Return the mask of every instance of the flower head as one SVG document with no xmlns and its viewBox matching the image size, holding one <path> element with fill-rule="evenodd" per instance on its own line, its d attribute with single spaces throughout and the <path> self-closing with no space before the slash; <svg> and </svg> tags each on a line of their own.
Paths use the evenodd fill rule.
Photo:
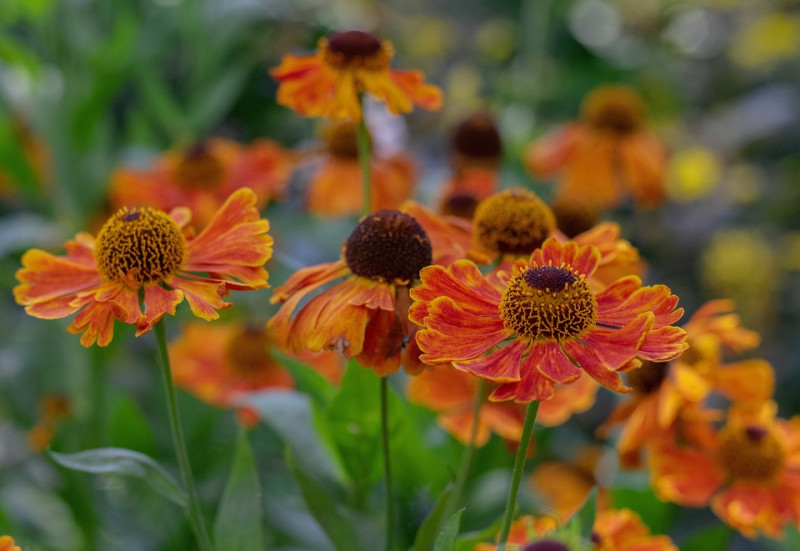
<svg viewBox="0 0 800 551">
<path fill-rule="evenodd" d="M 358 120 L 362 117 L 359 94 L 367 92 L 378 99 L 385 101 L 390 111 L 396 114 L 410 112 L 415 104 L 426 109 L 438 109 L 442 102 L 442 94 L 438 88 L 424 82 L 423 75 L 417 71 L 401 71 L 390 69 L 390 63 L 395 51 L 390 42 L 382 42 L 372 34 L 357 29 L 333 34 L 329 37 L 320 39 L 316 54 L 312 56 L 285 56 L 280 66 L 271 71 L 272 76 L 280 82 L 277 97 L 278 104 L 288 106 L 303 116 Z"/>
<path fill-rule="evenodd" d="M 358 158 L 356 124 L 351 121 L 340 121 L 327 126 L 324 135 L 327 154 L 310 179 L 306 197 L 308 209 L 314 214 L 325 216 L 355 215 L 362 212 L 363 198 L 361 167 Z M 384 209 L 395 209 L 412 196 L 416 175 L 415 162 L 406 154 L 398 153 L 387 157 L 373 155 L 370 160 L 371 212 Z"/>
<path fill-rule="evenodd" d="M 206 225 L 231 193 L 243 187 L 250 187 L 257 197 L 256 206 L 260 210 L 268 201 L 283 197 L 286 191 L 292 166 L 292 155 L 276 143 L 265 140 L 259 140 L 246 147 L 229 140 L 211 138 L 202 140 L 183 150 L 166 152 L 151 167 L 144 169 L 119 169 L 111 177 L 110 200 L 112 207 L 117 209 L 127 206 L 147 206 L 167 212 L 179 206 L 188 207 L 192 212 L 193 222 L 201 226 Z"/>
<path fill-rule="evenodd" d="M 314 351 L 341 347 L 346 357 L 356 357 L 361 365 L 372 368 L 382 377 L 399 369 L 401 361 L 407 371 L 418 371 L 415 346 L 406 346 L 416 330 L 407 320 L 409 285 L 419 278 L 420 270 L 431 263 L 432 253 L 430 240 L 424 230 L 412 216 L 395 210 L 381 210 L 363 218 L 346 241 L 341 259 L 335 262 L 302 269 L 275 290 L 272 302 L 283 302 L 281 309 L 270 321 L 270 326 L 286 333 L 289 347 L 297 352 L 307 349 Z M 340 278 L 345 279 L 312 299 L 292 318 L 299 303 L 307 294 Z"/>
<path fill-rule="evenodd" d="M 272 352 L 276 348 L 281 351 L 280 339 L 261 324 L 246 324 L 233 322 L 213 325 L 198 323 L 187 324 L 179 338 L 170 343 L 169 350 L 175 383 L 215 406 L 226 408 L 232 407 L 240 394 L 270 388 L 277 389 L 294 387 L 294 381 L 291 375 L 275 358 Z M 328 380 L 337 381 L 343 367 L 339 355 L 331 352 L 322 352 L 318 354 L 306 353 L 300 358 L 319 370 Z M 239 410 L 241 420 L 248 422 L 258 418 L 251 409 Z"/>
<path fill-rule="evenodd" d="M 628 275 L 596 294 L 586 282 L 599 265 L 600 253 L 596 248 L 569 242 L 563 244 L 551 238 L 525 262 L 517 261 L 511 274 L 499 272 L 496 278 L 486 279 L 471 261 L 457 261 L 449 267 L 431 266 L 421 272 L 422 285 L 411 290 L 414 302 L 408 317 L 423 328 L 417 335 L 417 342 L 423 353 L 421 360 L 431 364 L 452 363 L 456 368 L 501 384 L 492 394 L 491 399 L 524 402 L 549 399 L 554 395 L 554 384 L 572 382 L 585 372 L 601 384 L 615 391 L 628 391 L 617 372 L 638 366 L 637 358 L 662 361 L 676 357 L 686 348 L 684 331 L 671 325 L 682 316 L 682 309 L 676 309 L 678 299 L 664 286 L 643 287 L 638 277 Z"/>
<path fill-rule="evenodd" d="M 122 208 L 106 222 L 96 238 L 87 233 L 81 233 L 66 244 L 67 256 L 56 256 L 38 249 L 31 249 L 22 256 L 22 268 L 15 274 L 20 283 L 14 290 L 15 298 L 31 316 L 47 319 L 62 318 L 77 313 L 68 331 L 81 334 L 81 343 L 87 347 L 95 343 L 104 347 L 112 341 L 114 319 L 137 326 L 137 336 L 149 331 L 166 314 L 174 315 L 177 305 L 186 298 L 194 315 L 206 320 L 217 319 L 219 310 L 232 305 L 221 299 L 231 290 L 250 290 L 267 287 L 267 272 L 262 266 L 272 255 L 272 239 L 267 233 L 270 224 L 257 214 L 255 193 L 245 187 L 231 195 L 203 231 L 196 235 L 182 230 L 190 220 L 190 211 L 178 207 L 169 213 L 146 207 Z"/>
<path fill-rule="evenodd" d="M 21 551 L 20 547 L 16 545 L 14 539 L 10 536 L 4 535 L 0 537 L 0 551 Z"/>
<path fill-rule="evenodd" d="M 712 509 L 722 520 L 749 537 L 755 537 L 759 531 L 771 537 L 780 538 L 786 525 L 800 526 L 800 513 L 796 505 L 800 496 L 800 470 L 796 459 L 800 453 L 800 416 L 787 420 L 775 418 L 776 404 L 767 401 L 761 408 L 731 411 L 726 425 L 706 441 L 683 447 L 670 439 L 664 439 L 654 448 L 650 458 L 652 484 L 660 499 L 692 507 L 704 506 L 710 503 Z"/>
<path fill-rule="evenodd" d="M 615 207 L 625 196 L 631 196 L 637 204 L 651 205 L 663 202 L 665 195 L 666 152 L 660 141 L 643 128 L 644 105 L 638 93 L 628 87 L 610 86 L 596 89 L 587 96 L 582 105 L 582 120 L 555 130 L 527 148 L 524 157 L 525 164 L 534 175 L 545 178 L 563 173 L 563 181 L 557 196 L 562 197 L 578 197 L 596 207 Z"/>
<path fill-rule="evenodd" d="M 475 243 L 481 249 L 490 254 L 528 255 L 540 246 L 555 229 L 555 219 L 550 208 L 533 193 L 521 188 L 516 188 L 495 194 L 484 200 L 477 207 L 473 218 Z"/>
</svg>

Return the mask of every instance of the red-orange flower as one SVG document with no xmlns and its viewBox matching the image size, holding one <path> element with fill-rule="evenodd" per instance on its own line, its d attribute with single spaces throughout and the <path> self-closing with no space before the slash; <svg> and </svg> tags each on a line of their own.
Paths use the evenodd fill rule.
<svg viewBox="0 0 800 551">
<path fill-rule="evenodd" d="M 419 270 L 431 263 L 431 244 L 424 230 L 414 218 L 398 211 L 382 210 L 364 217 L 345 242 L 341 260 L 299 270 L 274 291 L 272 302 L 283 302 L 281 309 L 270 321 L 270 326 L 286 333 L 289 347 L 297 353 L 305 349 L 316 351 L 341 347 L 346 357 L 355 357 L 362 366 L 373 368 L 381 377 L 397 371 L 402 364 L 407 371 L 416 372 L 422 368 L 416 359 L 418 352 L 412 339 L 416 329 L 407 319 L 409 285 L 419 278 Z M 293 317 L 295 310 L 306 295 L 341 278 L 343 280 L 312 299 Z"/>
<path fill-rule="evenodd" d="M 10 536 L 4 535 L 0 537 L 0 551 L 21 551 L 20 547 L 16 545 L 14 539 Z"/>
<path fill-rule="evenodd" d="M 169 351 L 175 384 L 193 393 L 210 404 L 224 408 L 231 408 L 240 394 L 270 388 L 294 388 L 294 378 L 274 357 L 272 351 L 282 340 L 267 330 L 266 325 L 231 322 L 223 324 L 190 323 L 185 326 L 179 338 L 170 343 Z M 306 352 L 300 358 L 316 369 L 328 379 L 335 382 L 339 380 L 343 362 L 338 354 L 331 352 L 312 353 Z M 240 419 L 247 423 L 258 416 L 251 409 L 240 410 Z"/>
<path fill-rule="evenodd" d="M 350 121 L 334 123 L 326 131 L 326 148 L 329 155 L 311 177 L 306 198 L 309 211 L 315 214 L 329 216 L 355 215 L 362 212 L 363 198 L 361 167 L 359 163 L 356 139 L 356 124 Z M 389 157 L 372 156 L 370 161 L 371 171 L 370 181 L 371 189 L 371 199 L 370 212 L 385 209 L 396 209 L 412 195 L 416 176 L 416 168 L 413 161 L 407 155 L 397 154 Z"/>
<path fill-rule="evenodd" d="M 669 363 L 645 362 L 641 368 L 627 374 L 627 382 L 635 391 L 617 406 L 601 429 L 606 434 L 614 424 L 625 423 L 616 445 L 623 464 L 629 467 L 639 466 L 641 450 L 658 437 L 673 429 L 674 424 L 692 425 L 695 420 L 715 417 L 714 413 L 703 409 L 702 401 L 714 390 L 732 400 L 747 400 L 759 402 L 771 398 L 774 388 L 773 368 L 765 360 L 751 359 L 733 363 L 723 363 L 722 350 L 741 351 L 757 345 L 760 340 L 758 334 L 739 326 L 739 317 L 731 312 L 732 302 L 725 300 L 714 300 L 703 305 L 685 325 L 690 348 L 679 358 Z"/>
<path fill-rule="evenodd" d="M 360 93 L 367 93 L 386 103 L 390 111 L 396 114 L 410 112 L 414 105 L 431 110 L 439 109 L 442 102 L 442 94 L 440 89 L 424 82 L 424 76 L 418 71 L 401 71 L 390 69 L 389 65 L 394 54 L 393 46 L 387 41 L 381 42 L 374 35 L 362 31 L 353 30 L 336 33 L 319 41 L 316 55 L 298 57 L 290 55 L 285 56 L 280 66 L 271 70 L 271 75 L 280 82 L 277 94 L 277 101 L 302 115 L 312 117 L 325 117 L 338 120 L 349 119 L 358 121 L 361 117 Z"/>
<path fill-rule="evenodd" d="M 682 316 L 682 309 L 676 309 L 678 299 L 665 285 L 644 287 L 637 276 L 627 276 L 595 294 L 586 282 L 600 263 L 600 251 L 590 246 L 582 247 L 573 242 L 561 243 L 551 237 L 531 257 L 529 263 L 516 262 L 511 273 L 499 272 L 496 278 L 486 279 L 471 261 L 457 261 L 449 267 L 431 266 L 421 271 L 422 284 L 410 291 L 414 301 L 408 318 L 424 328 L 417 333 L 417 342 L 423 353 L 421 360 L 431 364 L 452 363 L 456 368 L 501 384 L 491 395 L 491 399 L 524 402 L 549 399 L 553 396 L 555 384 L 572 382 L 585 372 L 603 385 L 617 392 L 628 391 L 617 372 L 638 366 L 637 358 L 663 361 L 677 357 L 686 348 L 684 331 L 671 325 Z"/>
<path fill-rule="evenodd" d="M 549 177 L 563 172 L 563 182 L 557 196 L 575 196 L 600 208 L 616 206 L 625 196 L 631 196 L 638 204 L 649 205 L 661 203 L 665 196 L 664 178 L 667 160 L 665 149 L 657 137 L 643 129 L 644 105 L 638 94 L 630 88 L 619 86 L 600 87 L 586 97 L 582 106 L 583 120 L 555 130 L 530 146 L 524 154 L 524 161 L 529 170 L 538 177 Z"/>
<path fill-rule="evenodd" d="M 786 525 L 800 526 L 800 415 L 789 420 L 775 419 L 775 403 L 768 403 L 756 410 L 732 411 L 725 427 L 713 434 L 713 438 L 684 448 L 671 439 L 664 439 L 651 450 L 650 461 L 652 485 L 660 499 L 691 507 L 710 506 L 722 520 L 748 537 L 755 537 L 759 531 L 773 538 L 780 538 Z"/>
<path fill-rule="evenodd" d="M 525 515 L 520 517 L 511 524 L 506 547 L 507 551 L 521 551 L 522 546 L 543 536 L 555 530 L 558 526 L 558 522 L 552 517 L 547 516 L 535 517 L 529 515 Z M 496 551 L 496 545 L 484 543 L 479 543 L 474 547 L 474 551 Z"/>
<path fill-rule="evenodd" d="M 80 344 L 106 346 L 112 340 L 114 319 L 137 326 L 137 336 L 149 331 L 166 314 L 174 315 L 178 304 L 186 298 L 194 315 L 206 320 L 217 319 L 219 310 L 232 305 L 222 299 L 231 290 L 250 290 L 266 287 L 268 274 L 262 265 L 271 257 L 272 245 L 268 221 L 260 218 L 255 206 L 257 198 L 251 190 L 244 188 L 231 195 L 203 231 L 196 235 L 181 230 L 190 220 L 191 212 L 184 208 L 173 209 L 170 214 L 147 207 L 121 209 L 104 225 L 96 238 L 87 233 L 80 233 L 66 244 L 67 256 L 56 256 L 39 249 L 30 249 L 22 257 L 22 267 L 15 276 L 21 282 L 14 290 L 15 298 L 31 316 L 47 319 L 59 319 L 78 313 L 67 331 L 82 334 Z"/>
<path fill-rule="evenodd" d="M 168 212 L 179 206 L 188 207 L 193 213 L 193 223 L 201 227 L 207 224 L 227 198 L 236 190 L 245 187 L 251 188 L 257 197 L 256 206 L 259 210 L 271 200 L 281 198 L 285 195 L 292 166 L 292 155 L 278 144 L 267 140 L 258 140 L 247 147 L 226 139 L 210 138 L 198 142 L 186 150 L 167 152 L 150 167 L 145 169 L 121 168 L 112 175 L 109 196 L 112 207 L 116 209 L 126 206 L 147 206 Z"/>
</svg>

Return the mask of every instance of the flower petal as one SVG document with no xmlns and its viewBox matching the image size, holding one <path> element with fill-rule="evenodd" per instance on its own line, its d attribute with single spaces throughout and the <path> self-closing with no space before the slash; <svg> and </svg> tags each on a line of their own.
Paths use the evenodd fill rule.
<svg viewBox="0 0 800 551">
<path fill-rule="evenodd" d="M 541 357 L 536 367 L 543 375 L 555 382 L 563 384 L 571 382 L 577 379 L 581 374 L 581 369 L 570 361 L 561 350 L 557 342 L 546 342 L 535 345 L 541 349 Z"/>
<path fill-rule="evenodd" d="M 523 359 L 520 372 L 521 380 L 502 384 L 490 394 L 490 400 L 497 401 L 513 400 L 520 403 L 528 403 L 535 400 L 549 400 L 554 394 L 554 385 L 552 381 L 543 375 L 536 367 L 537 363 L 541 360 L 541 348 L 533 345 L 527 357 Z"/>
<path fill-rule="evenodd" d="M 145 310 L 144 317 L 139 323 L 136 335 L 137 337 L 151 330 L 162 318 L 166 314 L 175 315 L 177 306 L 188 294 L 181 290 L 168 290 L 163 288 L 158 285 L 145 285 L 144 296 Z M 198 299 L 196 294 L 198 290 L 206 290 L 200 285 L 209 286 L 205 283 L 195 284 L 196 288 L 186 282 L 193 295 L 191 301 L 197 302 Z M 191 310 L 199 317 L 203 317 L 195 312 L 194 306 Z"/>
<path fill-rule="evenodd" d="M 624 385 L 620 376 L 606 365 L 593 349 L 576 341 L 568 341 L 562 344 L 569 354 L 581 367 L 588 374 L 599 383 L 609 389 L 615 392 L 628 392 L 633 389 Z"/>
<path fill-rule="evenodd" d="M 581 339 L 592 348 L 608 368 L 615 371 L 623 367 L 636 356 L 644 343 L 646 337 L 654 322 L 653 313 L 647 312 L 638 316 L 629 324 L 619 329 L 613 329 L 601 327 L 595 327 Z"/>
<path fill-rule="evenodd" d="M 520 366 L 522 355 L 528 346 L 526 342 L 519 340 L 515 340 L 506 346 L 479 358 L 453 362 L 453 366 L 458 369 L 472 374 L 481 378 L 496 382 L 511 382 L 520 380 Z"/>
</svg>

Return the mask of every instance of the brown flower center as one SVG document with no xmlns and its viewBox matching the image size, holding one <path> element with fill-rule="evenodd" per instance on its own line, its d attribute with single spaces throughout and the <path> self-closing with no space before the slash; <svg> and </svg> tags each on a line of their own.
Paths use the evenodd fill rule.
<svg viewBox="0 0 800 551">
<path fill-rule="evenodd" d="M 501 299 L 500 306 L 500 316 L 505 326 L 520 335 L 536 340 L 563 340 L 578 336 L 594 325 L 597 318 L 597 301 L 585 280 L 585 276 L 577 274 L 564 267 L 546 266 L 526 269 L 510 279 Z"/>
<path fill-rule="evenodd" d="M 642 99 L 636 91 L 630 88 L 622 86 L 611 86 L 597 89 L 587 96 L 583 103 L 582 109 L 584 118 L 589 124 L 599 129 L 607 130 L 622 134 L 630 133 L 639 129 L 642 125 L 645 109 Z"/>
<path fill-rule="evenodd" d="M 644 360 L 639 368 L 626 373 L 626 379 L 629 385 L 636 391 L 644 395 L 650 394 L 659 390 L 669 371 L 669 364 L 665 363 L 648 361 Z"/>
<path fill-rule="evenodd" d="M 186 151 L 174 168 L 173 177 L 178 184 L 185 188 L 194 189 L 215 190 L 220 187 L 225 176 L 225 166 L 212 152 L 205 141 L 200 141 Z"/>
<path fill-rule="evenodd" d="M 528 255 L 539 247 L 555 229 L 555 218 L 549 207 L 533 193 L 523 189 L 516 188 L 495 194 L 482 201 L 476 209 L 474 219 L 474 237 L 477 244 L 484 249 L 502 254 Z"/>
<path fill-rule="evenodd" d="M 740 481 L 760 483 L 770 483 L 774 482 L 783 465 L 784 453 L 782 446 L 774 434 L 761 426 L 749 426 L 745 427 L 727 427 L 720 432 L 720 441 L 716 456 L 719 464 L 727 472 L 731 479 Z"/>
<path fill-rule="evenodd" d="M 326 63 L 338 69 L 353 68 L 359 68 L 369 70 L 381 70 L 387 68 L 393 53 L 391 46 L 387 43 L 382 43 L 373 35 L 364 31 L 352 30 L 333 34 L 329 38 L 320 40 L 319 49 Z"/>
<path fill-rule="evenodd" d="M 344 159 L 358 159 L 358 147 L 357 124 L 349 121 L 332 124 L 325 129 L 324 136 L 327 150 L 332 156 Z"/>
<path fill-rule="evenodd" d="M 475 196 L 465 193 L 456 193 L 446 198 L 441 207 L 441 214 L 446 215 L 454 216 L 468 220 L 472 219 L 479 202 Z"/>
<path fill-rule="evenodd" d="M 477 113 L 465 119 L 457 126 L 453 138 L 453 147 L 456 152 L 467 157 L 490 160 L 499 158 L 502 152 L 502 144 L 500 135 L 491 116 L 486 113 Z"/>
<path fill-rule="evenodd" d="M 432 260 L 432 250 L 430 241 L 425 231 L 415 218 L 407 214 L 394 210 L 380 210 L 363 218 L 346 241 L 345 258 L 347 265 L 354 274 L 371 279 L 388 282 L 399 281 L 408 282 L 419 278 L 419 271 L 430 264 Z"/>
<path fill-rule="evenodd" d="M 270 339 L 265 327 L 247 325 L 232 337 L 227 346 L 225 354 L 229 363 L 236 373 L 242 376 L 252 376 L 274 368 L 277 364 L 269 352 Z"/>
<path fill-rule="evenodd" d="M 559 541 L 549 540 L 542 540 L 528 544 L 523 549 L 523 551 L 570 551 L 570 548 L 564 543 Z"/>
<path fill-rule="evenodd" d="M 598 210 L 581 201 L 576 201 L 560 199 L 551 204 L 551 208 L 555 217 L 557 227 L 563 233 L 570 238 L 589 230 L 596 224 L 599 214 Z"/>
<path fill-rule="evenodd" d="M 186 242 L 176 222 L 166 213 L 148 207 L 136 208 L 123 207 L 107 221 L 98 234 L 95 245 L 95 259 L 100 274 L 107 280 L 140 285 L 146 283 L 162 281 L 171 276 L 183 265 L 187 252 Z"/>
</svg>

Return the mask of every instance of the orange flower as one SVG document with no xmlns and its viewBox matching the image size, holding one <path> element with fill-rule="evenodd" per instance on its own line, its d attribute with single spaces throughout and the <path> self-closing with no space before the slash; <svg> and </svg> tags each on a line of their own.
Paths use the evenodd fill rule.
<svg viewBox="0 0 800 551">
<path fill-rule="evenodd" d="M 761 409 L 731 410 L 726 426 L 714 434 L 710 440 L 687 447 L 680 446 L 671 439 L 664 439 L 653 448 L 650 458 L 651 479 L 653 487 L 660 499 L 691 507 L 700 507 L 710 504 L 712 509 L 722 520 L 748 537 L 755 537 L 759 531 L 773 538 L 780 538 L 787 524 L 800 527 L 800 415 L 789 420 L 775 419 L 776 405 L 768 401 Z"/>
<path fill-rule="evenodd" d="M 425 83 L 423 75 L 418 71 L 401 71 L 390 69 L 389 65 L 394 54 L 394 49 L 388 41 L 381 42 L 374 35 L 362 31 L 352 30 L 338 33 L 319 40 L 316 54 L 311 56 L 285 56 L 280 66 L 271 70 L 271 75 L 280 82 L 277 94 L 277 102 L 294 110 L 301 115 L 312 117 L 325 117 L 337 120 L 348 119 L 358 121 L 361 117 L 360 94 L 366 92 L 386 103 L 390 111 L 396 114 L 410 112 L 415 104 L 425 109 L 436 110 L 442 105 L 442 94 L 439 88 Z"/>
<path fill-rule="evenodd" d="M 681 317 L 682 309 L 676 309 L 678 299 L 664 286 L 643 287 L 637 276 L 624 277 L 595 295 L 587 283 L 601 260 L 597 248 L 569 242 L 563 244 L 552 238 L 533 253 L 528 264 L 518 260 L 511 274 L 500 272 L 491 280 L 487 280 L 470 260 L 457 261 L 449 267 L 431 266 L 421 271 L 422 285 L 410 290 L 414 302 L 408 318 L 424 328 L 417 333 L 417 342 L 423 353 L 420 360 L 430 364 L 453 363 L 454 367 L 500 384 L 489 398 L 499 401 L 513 399 L 518 402 L 549 399 L 553 396 L 555 383 L 570 383 L 586 372 L 601 384 L 617 392 L 628 391 L 617 372 L 635 367 L 638 358 L 659 361 L 675 358 L 686 348 L 684 331 L 671 325 Z M 506 340 L 511 341 L 501 348 L 495 348 Z"/>
<path fill-rule="evenodd" d="M 564 423 L 574 414 L 585 412 L 594 405 L 598 386 L 595 380 L 581 372 L 578 378 L 567 384 L 557 384 L 552 397 L 540 404 L 537 413 L 536 422 L 545 426 L 556 426 Z"/>
<path fill-rule="evenodd" d="M 14 539 L 9 536 L 5 535 L 0 537 L 0 551 L 21 551 L 20 547 L 15 545 Z"/>
<path fill-rule="evenodd" d="M 186 324 L 180 337 L 170 344 L 169 351 L 175 384 L 193 393 L 205 401 L 218 407 L 230 408 L 239 394 L 270 388 L 294 388 L 294 381 L 290 373 L 271 355 L 271 349 L 278 344 L 278 338 L 261 325 L 234 323 L 210 325 L 199 323 Z M 341 375 L 342 363 L 339 354 L 323 352 L 318 354 L 306 353 L 300 358 L 319 370 L 329 380 L 337 382 Z M 257 416 L 250 410 L 240 410 L 240 418 L 246 422 Z"/>
<path fill-rule="evenodd" d="M 333 124 L 326 130 L 325 137 L 329 156 L 311 178 L 307 194 L 307 203 L 309 211 L 318 215 L 332 216 L 353 215 L 362 212 L 362 179 L 356 140 L 356 124 L 348 121 Z M 399 154 L 384 158 L 373 156 L 371 160 L 371 202 L 370 211 L 398 208 L 401 203 L 411 197 L 416 176 L 416 169 L 413 162 L 408 156 Z"/>
<path fill-rule="evenodd" d="M 68 398 L 62 395 L 52 394 L 44 397 L 39 404 L 39 412 L 40 418 L 36 425 L 28 432 L 28 442 L 31 449 L 35 451 L 42 451 L 48 446 L 55 435 L 56 430 L 59 424 L 66 418 L 72 415 L 72 409 Z"/>
<path fill-rule="evenodd" d="M 32 316 L 47 319 L 63 318 L 78 312 L 68 331 L 81 334 L 81 344 L 87 347 L 96 342 L 100 346 L 107 346 L 113 338 L 114 319 L 137 326 L 137 336 L 147 332 L 166 314 L 174 315 L 178 304 L 186 298 L 194 315 L 208 321 L 219 317 L 217 310 L 232 306 L 221 299 L 231 290 L 250 290 L 267 287 L 267 273 L 262 265 L 270 258 L 272 241 L 267 220 L 259 219 L 256 194 L 245 187 L 232 194 L 201 233 L 183 232 L 192 215 L 187 208 L 175 208 L 170 214 L 147 207 L 121 209 L 103 226 L 96 239 L 88 233 L 80 233 L 66 244 L 67 256 L 56 256 L 38 249 L 29 250 L 22 257 L 22 268 L 15 274 L 20 283 L 14 290 L 15 299 Z"/>
<path fill-rule="evenodd" d="M 564 176 L 558 196 L 577 197 L 601 208 L 616 206 L 629 194 L 637 204 L 650 205 L 662 203 L 665 196 L 664 178 L 666 167 L 666 149 L 655 136 L 643 129 L 644 105 L 639 95 L 632 89 L 620 86 L 610 86 L 596 89 L 582 102 L 583 120 L 555 130 L 530 146 L 524 154 L 524 163 L 535 176 L 546 178 L 563 172 Z"/>
<path fill-rule="evenodd" d="M 553 531 L 558 527 L 558 523 L 554 518 L 546 516 L 540 517 L 535 517 L 528 515 L 524 515 L 515 520 L 511 525 L 506 548 L 507 551 L 521 551 L 523 546 L 530 542 L 539 538 Z M 496 546 L 492 544 L 480 543 L 474 547 L 474 551 L 496 551 Z M 555 551 L 561 551 L 557 546 Z"/>
<path fill-rule="evenodd" d="M 432 264 L 447 266 L 460 259 L 466 258 L 471 245 L 472 237 L 472 224 L 465 220 L 456 217 L 444 215 L 438 215 L 429 209 L 413 201 L 407 201 L 400 206 L 401 211 L 414 217 L 423 228 L 431 241 L 432 251 Z"/>
<path fill-rule="evenodd" d="M 431 244 L 424 230 L 414 218 L 398 211 L 382 210 L 363 218 L 346 241 L 341 260 L 299 270 L 275 290 L 272 302 L 283 302 L 281 309 L 268 323 L 278 331 L 285 331 L 289 347 L 297 353 L 305 349 L 315 351 L 337 348 L 340 344 L 347 359 L 355 357 L 362 366 L 374 369 L 379 376 L 385 376 L 398 370 L 402 363 L 407 372 L 416 372 L 422 368 L 416 359 L 418 352 L 412 338 L 416 328 L 407 321 L 409 285 L 419 278 L 419 270 L 431 263 Z M 312 299 L 292 318 L 293 313 L 302 299 L 311 292 L 340 278 L 345 279 Z"/>
<path fill-rule="evenodd" d="M 233 141 L 217 138 L 210 138 L 198 142 L 186 150 L 167 152 L 149 168 L 143 170 L 123 168 L 116 171 L 111 177 L 110 202 L 114 209 L 130 206 L 148 206 L 165 212 L 182 205 L 192 210 L 194 223 L 205 226 L 231 193 L 243 187 L 250 187 L 257 197 L 256 206 L 259 210 L 271 200 L 281 198 L 285 195 L 292 166 L 292 155 L 276 143 L 261 139 L 246 147 Z"/>
<path fill-rule="evenodd" d="M 651 535 L 649 529 L 635 512 L 628 509 L 604 510 L 598 512 L 594 522 L 592 538 L 596 551 L 678 551 L 678 547 L 674 544 L 668 536 L 660 535 Z"/>
<path fill-rule="evenodd" d="M 733 400 L 763 401 L 771 397 L 774 389 L 774 377 L 772 367 L 764 360 L 753 359 L 731 364 L 723 364 L 721 347 L 737 352 L 757 345 L 760 340 L 758 334 L 741 327 L 738 316 L 730 312 L 732 301 L 716 300 L 704 304 L 685 325 L 690 348 L 680 358 L 668 363 L 645 362 L 640 369 L 628 373 L 627 383 L 635 390 L 630 397 L 618 405 L 600 431 L 607 434 L 614 424 L 625 423 L 616 446 L 622 462 L 627 467 L 639 467 L 641 451 L 657 437 L 671 430 L 676 423 L 680 423 L 684 430 L 696 420 L 715 418 L 715 412 L 703 410 L 702 401 L 714 390 Z"/>
</svg>

